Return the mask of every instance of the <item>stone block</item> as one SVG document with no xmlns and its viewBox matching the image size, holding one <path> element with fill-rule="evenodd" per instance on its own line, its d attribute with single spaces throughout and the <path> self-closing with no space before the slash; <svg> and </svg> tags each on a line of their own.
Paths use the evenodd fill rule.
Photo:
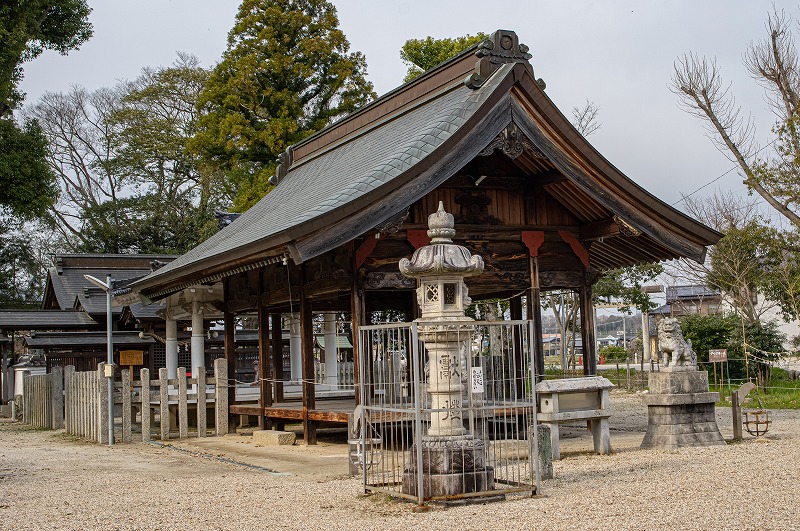
<svg viewBox="0 0 800 531">
<path fill-rule="evenodd" d="M 643 403 L 649 406 L 653 405 L 660 406 L 669 406 L 689 404 L 696 404 L 715 403 L 718 399 L 720 395 L 716 392 L 699 392 L 697 393 L 671 394 L 649 394 L 642 397 Z"/>
<path fill-rule="evenodd" d="M 708 373 L 705 371 L 692 370 L 688 371 L 668 372 L 658 371 L 660 372 L 650 372 L 648 378 L 648 384 L 651 395 L 670 395 L 708 392 Z"/>
<path fill-rule="evenodd" d="M 494 489 L 494 471 L 492 467 L 487 467 L 483 470 L 470 472 L 435 474 L 423 473 L 423 492 L 425 498 L 433 498 L 448 497 L 460 494 L 483 492 Z M 402 491 L 406 494 L 417 496 L 417 479 L 416 470 L 405 472 L 403 476 Z"/>
<path fill-rule="evenodd" d="M 253 443 L 264 446 L 271 446 L 292 445 L 295 443 L 296 437 L 295 433 L 291 432 L 271 430 L 257 430 L 253 432 Z"/>
<path fill-rule="evenodd" d="M 553 479 L 553 455 L 551 441 L 551 429 L 549 425 L 543 424 L 538 425 L 538 451 L 540 474 L 540 479 Z M 533 439 L 532 426 L 529 430 L 529 440 Z"/>
</svg>

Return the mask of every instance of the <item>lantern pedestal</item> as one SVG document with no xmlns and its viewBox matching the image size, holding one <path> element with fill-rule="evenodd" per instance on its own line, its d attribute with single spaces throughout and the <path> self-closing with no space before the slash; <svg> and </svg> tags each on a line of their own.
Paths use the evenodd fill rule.
<svg viewBox="0 0 800 531">
<path fill-rule="evenodd" d="M 422 471 L 424 497 L 444 497 L 468 493 L 489 491 L 494 489 L 494 469 L 485 465 L 486 450 L 482 440 L 476 439 L 471 435 L 459 436 L 424 436 L 421 441 L 423 470 Z M 416 444 L 409 450 L 412 458 L 403 476 L 402 491 L 407 494 L 417 496 L 418 482 L 416 463 Z"/>
</svg>

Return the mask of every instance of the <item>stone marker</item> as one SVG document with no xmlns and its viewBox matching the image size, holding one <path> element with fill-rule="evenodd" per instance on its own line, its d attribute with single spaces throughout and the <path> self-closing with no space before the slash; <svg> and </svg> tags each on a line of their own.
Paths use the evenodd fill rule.
<svg viewBox="0 0 800 531">
<path fill-rule="evenodd" d="M 266 446 L 273 446 L 292 445 L 295 443 L 296 437 L 295 433 L 291 432 L 271 430 L 255 430 L 252 435 L 254 444 Z"/>
</svg>

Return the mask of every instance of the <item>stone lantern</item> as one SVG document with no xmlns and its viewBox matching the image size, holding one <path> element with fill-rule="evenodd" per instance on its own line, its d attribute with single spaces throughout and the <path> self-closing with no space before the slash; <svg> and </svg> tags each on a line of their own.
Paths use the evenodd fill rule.
<svg viewBox="0 0 800 531">
<path fill-rule="evenodd" d="M 417 297 L 422 315 L 417 321 L 419 337 L 428 353 L 428 376 L 427 391 L 430 396 L 431 421 L 427 434 L 414 443 L 422 445 L 423 461 L 423 488 L 426 495 L 436 497 L 493 489 L 493 469 L 485 466 L 485 450 L 483 441 L 466 432 L 462 416 L 465 389 L 462 376 L 465 337 L 462 323 L 471 320 L 463 312 L 470 302 L 464 278 L 481 274 L 484 266 L 481 256 L 474 256 L 464 247 L 453 243 L 452 239 L 455 234 L 453 216 L 445 211 L 440 201 L 438 211 L 430 215 L 428 235 L 432 239 L 429 245 L 417 249 L 410 260 L 402 259 L 399 264 L 401 274 L 418 280 Z M 416 463 L 413 459 L 404 474 L 403 487 L 404 492 L 416 495 L 418 487 Z"/>
</svg>

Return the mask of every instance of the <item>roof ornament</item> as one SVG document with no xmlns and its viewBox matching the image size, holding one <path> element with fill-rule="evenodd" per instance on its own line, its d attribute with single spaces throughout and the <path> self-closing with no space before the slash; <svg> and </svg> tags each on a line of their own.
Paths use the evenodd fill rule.
<svg viewBox="0 0 800 531">
<path fill-rule="evenodd" d="M 477 155 L 482 156 L 486 156 L 491 155 L 496 149 L 502 149 L 503 153 L 513 160 L 526 151 L 535 158 L 543 159 L 547 159 L 546 155 L 532 143 L 514 122 L 511 122 L 505 129 L 498 134 L 492 142 Z"/>
<path fill-rule="evenodd" d="M 511 63 L 525 63 L 532 76 L 534 71 L 528 61 L 532 56 L 529 52 L 529 47 L 520 43 L 518 37 L 515 32 L 508 30 L 498 30 L 479 44 L 475 53 L 480 59 L 475 66 L 475 71 L 465 79 L 465 85 L 473 90 L 482 86 L 489 77 L 504 64 Z M 537 80 L 537 84 L 544 88 L 543 80 Z"/>
<path fill-rule="evenodd" d="M 635 227 L 630 223 L 618 215 L 614 215 L 613 220 L 619 228 L 621 234 L 628 237 L 637 237 L 641 235 L 641 231 Z"/>
<path fill-rule="evenodd" d="M 277 159 L 278 165 L 275 170 L 275 174 L 268 179 L 268 183 L 273 186 L 276 186 L 286 175 L 293 162 L 292 146 L 289 146 L 284 153 L 281 153 Z"/>
</svg>

